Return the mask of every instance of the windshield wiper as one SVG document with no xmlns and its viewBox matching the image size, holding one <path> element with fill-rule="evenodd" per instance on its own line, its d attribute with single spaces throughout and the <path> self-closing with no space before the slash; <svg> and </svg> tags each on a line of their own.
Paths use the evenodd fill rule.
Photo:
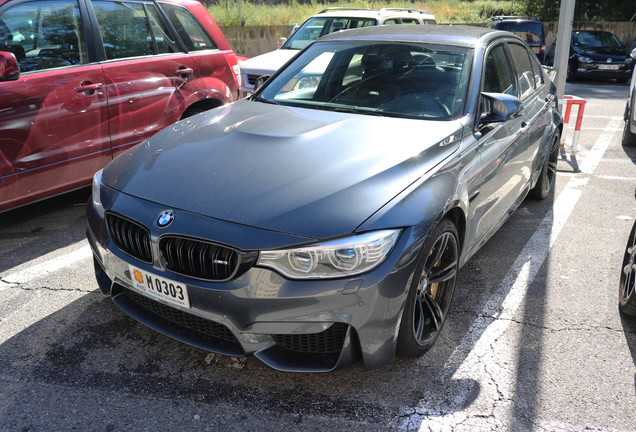
<svg viewBox="0 0 636 432">
<path fill-rule="evenodd" d="M 344 113 L 365 114 L 377 116 L 383 116 L 383 114 L 375 109 L 370 108 L 352 107 L 333 106 L 327 105 L 329 106 L 325 106 L 325 109 Z"/>
<path fill-rule="evenodd" d="M 276 105 L 280 105 L 280 103 L 276 101 L 267 99 L 257 96 L 252 95 L 250 98 L 251 100 L 265 103 L 270 104 Z"/>
</svg>

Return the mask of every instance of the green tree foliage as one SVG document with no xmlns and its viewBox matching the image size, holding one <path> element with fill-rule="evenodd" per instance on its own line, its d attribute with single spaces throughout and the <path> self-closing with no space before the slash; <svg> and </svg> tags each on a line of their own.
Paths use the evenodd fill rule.
<svg viewBox="0 0 636 432">
<path fill-rule="evenodd" d="M 575 21 L 629 21 L 636 12 L 636 5 L 633 1 L 619 0 L 576 0 L 574 18 Z M 559 15 L 561 0 L 519 0 L 526 14 L 539 16 L 545 21 L 558 21 Z"/>
</svg>

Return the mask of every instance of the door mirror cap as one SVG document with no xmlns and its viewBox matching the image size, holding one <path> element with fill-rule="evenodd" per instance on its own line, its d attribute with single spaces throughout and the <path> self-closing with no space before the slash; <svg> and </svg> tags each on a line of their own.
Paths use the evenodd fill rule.
<svg viewBox="0 0 636 432">
<path fill-rule="evenodd" d="M 20 71 L 18 63 L 16 58 L 13 53 L 4 51 L 0 51 L 0 81 L 13 81 L 18 79 L 20 75 Z"/>
<path fill-rule="evenodd" d="M 502 93 L 498 93 L 482 92 L 482 111 L 480 124 L 483 124 L 497 122 L 504 122 L 523 115 L 524 111 L 524 107 L 522 101 L 517 97 Z"/>
</svg>

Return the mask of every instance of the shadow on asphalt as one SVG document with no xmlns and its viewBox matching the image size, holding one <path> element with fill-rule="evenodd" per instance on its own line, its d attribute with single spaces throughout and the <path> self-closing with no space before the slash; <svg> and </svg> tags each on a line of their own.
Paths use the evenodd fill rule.
<svg viewBox="0 0 636 432">
<path fill-rule="evenodd" d="M 73 192 L 25 206 L 6 212 L 0 213 L 0 272 L 3 272 L 53 251 L 81 241 L 85 238 L 86 225 L 85 220 L 85 206 L 91 192 L 90 186 Z"/>
</svg>

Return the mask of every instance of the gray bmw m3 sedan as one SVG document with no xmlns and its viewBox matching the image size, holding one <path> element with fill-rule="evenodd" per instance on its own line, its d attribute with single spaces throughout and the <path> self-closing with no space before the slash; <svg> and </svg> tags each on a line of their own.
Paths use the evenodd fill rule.
<svg viewBox="0 0 636 432">
<path fill-rule="evenodd" d="M 246 99 L 180 121 L 118 157 L 94 177 L 92 198 L 87 205 L 88 238 L 93 251 L 96 277 L 102 292 L 131 317 L 168 336 L 208 351 L 234 356 L 253 355 L 271 367 L 287 371 L 324 372 L 359 361 L 368 369 L 391 363 L 395 355 L 419 357 L 437 340 L 450 308 L 459 269 L 496 231 L 528 195 L 542 200 L 552 195 L 561 124 L 553 85 L 526 43 L 510 32 L 458 26 L 379 26 L 333 33 L 311 44 Z"/>
</svg>

